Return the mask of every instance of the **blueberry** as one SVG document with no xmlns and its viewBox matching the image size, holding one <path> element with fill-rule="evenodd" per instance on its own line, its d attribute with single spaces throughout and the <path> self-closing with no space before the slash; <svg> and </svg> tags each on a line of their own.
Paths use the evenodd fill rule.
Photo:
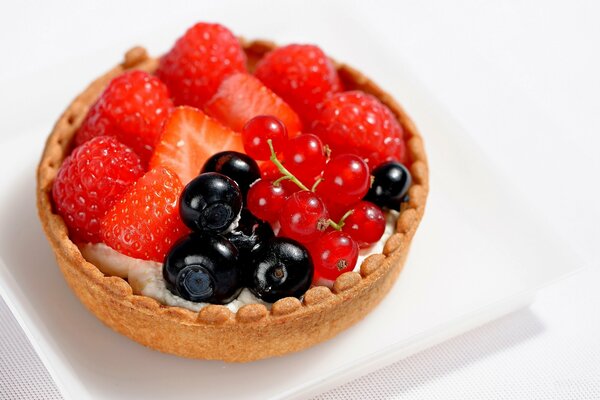
<svg viewBox="0 0 600 400">
<path fill-rule="evenodd" d="M 223 233 L 230 229 L 233 223 L 237 220 L 242 208 L 242 195 L 238 186 L 232 179 L 219 173 L 210 172 L 201 174 L 186 185 L 180 197 L 180 215 L 184 223 L 193 231 L 204 232 Z"/>
<path fill-rule="evenodd" d="M 404 199 L 412 182 L 411 174 L 405 166 L 398 162 L 392 161 L 380 165 L 372 171 L 373 183 L 364 199 L 382 207 L 399 210 L 400 204 Z"/>
<path fill-rule="evenodd" d="M 226 238 L 238 249 L 240 258 L 242 260 L 248 259 L 252 251 L 256 250 L 274 236 L 273 230 L 268 222 L 262 221 L 257 218 L 249 211 L 247 209 L 243 209 L 241 213 L 241 217 L 237 228 L 225 235 Z"/>
<path fill-rule="evenodd" d="M 245 154 L 233 151 L 224 151 L 216 154 L 209 158 L 205 163 L 202 169 L 201 173 L 210 172 L 218 172 L 234 180 L 238 185 L 245 199 L 245 197 L 251 184 L 260 178 L 260 170 L 256 161 L 249 156 Z"/>
<path fill-rule="evenodd" d="M 176 295 L 194 302 L 208 302 L 216 304 L 226 304 L 237 297 L 242 287 L 242 278 L 238 258 L 238 251 L 230 242 L 221 235 L 193 233 L 178 241 L 170 250 L 163 265 L 163 276 L 165 280 L 167 289 Z"/>
<path fill-rule="evenodd" d="M 274 302 L 285 297 L 300 297 L 309 289 L 313 276 L 313 264 L 307 249 L 299 243 L 291 239 L 275 236 L 253 253 L 252 264 L 253 269 L 250 279 L 250 290 L 258 297 L 268 302 Z"/>
</svg>

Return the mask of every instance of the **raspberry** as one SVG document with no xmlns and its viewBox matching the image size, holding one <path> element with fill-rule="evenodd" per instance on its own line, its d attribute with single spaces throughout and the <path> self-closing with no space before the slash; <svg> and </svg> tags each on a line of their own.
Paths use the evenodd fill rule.
<svg viewBox="0 0 600 400">
<path fill-rule="evenodd" d="M 255 75 L 259 79 L 293 108 L 300 116 L 306 125 L 315 118 L 318 107 L 326 97 L 341 90 L 341 84 L 336 69 L 332 62 L 318 46 L 293 44 L 277 48 L 266 55 L 257 65 Z"/>
<path fill-rule="evenodd" d="M 197 23 L 178 39 L 174 46 L 160 61 L 156 74 L 169 88 L 177 105 L 189 105 L 200 108 L 215 94 L 222 80 L 233 73 L 246 71 L 246 58 L 238 40 L 228 29 L 219 24 Z"/>
<path fill-rule="evenodd" d="M 351 91 L 332 95 L 329 99 L 325 100 L 317 120 L 313 121 L 313 132 L 320 136 L 324 143 L 330 146 L 334 154 L 351 153 L 366 159 L 371 169 L 386 161 L 395 160 L 404 163 L 406 155 L 405 144 L 403 138 L 403 129 L 391 111 L 376 98 L 361 91 Z"/>
<path fill-rule="evenodd" d="M 56 209 L 63 218 L 74 241 L 95 242 L 100 242 L 99 229 L 100 221 L 109 209 L 139 177 L 143 175 L 143 169 L 139 157 L 129 148 L 113 137 L 103 136 L 94 138 L 75 149 L 63 162 L 53 183 L 52 194 Z"/>
<path fill-rule="evenodd" d="M 75 145 L 80 145 L 94 137 L 103 135 L 114 136 L 121 142 L 130 147 L 139 155 L 146 166 L 160 134 L 164 122 L 173 106 L 167 87 L 157 78 L 143 71 L 133 70 L 125 73 L 113 79 L 89 111 L 75 137 Z"/>
<path fill-rule="evenodd" d="M 183 188 L 182 184 L 175 173 L 164 167 L 160 166 L 151 170 L 141 177 L 108 212 L 101 222 L 100 233 L 104 243 L 123 254 L 136 258 L 163 262 L 165 256 L 173 243 L 189 231 L 183 223 L 179 215 L 178 200 Z"/>
</svg>

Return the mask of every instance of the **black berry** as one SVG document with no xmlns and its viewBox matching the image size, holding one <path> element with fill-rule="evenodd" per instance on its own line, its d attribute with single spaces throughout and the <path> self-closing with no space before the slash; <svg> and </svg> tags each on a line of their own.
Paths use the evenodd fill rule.
<svg viewBox="0 0 600 400">
<path fill-rule="evenodd" d="M 313 275 L 313 264 L 307 249 L 299 243 L 287 238 L 277 237 L 270 240 L 253 253 L 252 263 L 253 269 L 251 276 L 249 289 L 258 297 L 268 302 L 274 302 L 285 297 L 300 297 L 310 287 Z"/>
<path fill-rule="evenodd" d="M 382 207 L 399 210 L 401 203 L 404 199 L 412 182 L 411 174 L 406 167 L 401 163 L 392 161 L 380 165 L 372 171 L 373 183 L 364 199 Z"/>
<path fill-rule="evenodd" d="M 186 185 L 180 197 L 180 214 L 183 221 L 190 229 L 200 232 L 207 232 L 222 233 L 230 229 L 232 224 L 237 220 L 242 208 L 242 195 L 236 182 L 224 175 L 218 173 L 210 172 L 201 174 Z"/>
<path fill-rule="evenodd" d="M 245 199 L 245 197 L 251 184 L 260 178 L 260 170 L 257 163 L 249 156 L 245 154 L 233 151 L 224 151 L 216 154 L 209 158 L 205 163 L 202 169 L 201 173 L 210 172 L 215 172 L 220 173 L 234 180 L 238 185 Z"/>
<path fill-rule="evenodd" d="M 237 297 L 242 287 L 242 276 L 239 268 L 238 251 L 227 239 L 219 235 L 192 233 L 179 241 L 172 247 L 167 256 L 163 265 L 163 274 L 168 290 L 180 297 L 195 302 L 208 302 L 216 304 L 226 304 Z"/>
</svg>

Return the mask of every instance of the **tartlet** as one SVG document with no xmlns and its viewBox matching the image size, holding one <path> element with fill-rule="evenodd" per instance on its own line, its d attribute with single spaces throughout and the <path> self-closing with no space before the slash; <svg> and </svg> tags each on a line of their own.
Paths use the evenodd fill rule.
<svg viewBox="0 0 600 400">
<path fill-rule="evenodd" d="M 247 362 L 302 350 L 332 337 L 360 320 L 380 302 L 395 282 L 405 263 L 411 243 L 424 212 L 428 191 L 428 167 L 422 138 L 411 119 L 394 99 L 363 74 L 346 64 L 336 64 L 339 76 L 345 88 L 349 90 L 358 89 L 373 95 L 390 108 L 405 131 L 408 155 L 413 182 L 409 191 L 409 201 L 403 203 L 396 222 L 395 231 L 385 242 L 383 253 L 370 255 L 360 266 L 360 272 L 347 272 L 338 277 L 331 288 L 320 286 L 310 287 L 301 300 L 290 297 L 275 302 L 270 309 L 261 304 L 244 305 L 236 314 L 221 305 L 208 305 L 196 313 L 183 308 L 166 306 L 151 298 L 133 294 L 131 287 L 125 279 L 113 276 L 106 276 L 94 265 L 85 260 L 76 244 L 69 237 L 68 230 L 62 218 L 53 209 L 51 198 L 52 183 L 61 164 L 72 148 L 72 139 L 90 107 L 112 78 L 127 70 L 134 69 L 155 72 L 159 59 L 149 57 L 144 48 L 136 47 L 126 53 L 123 62 L 92 82 L 69 106 L 57 122 L 47 141 L 38 169 L 37 178 L 37 203 L 40 219 L 66 281 L 85 306 L 109 327 L 150 348 L 188 358 L 215 359 L 231 362 Z M 250 72 L 264 55 L 276 46 L 267 41 L 243 42 Z"/>
</svg>

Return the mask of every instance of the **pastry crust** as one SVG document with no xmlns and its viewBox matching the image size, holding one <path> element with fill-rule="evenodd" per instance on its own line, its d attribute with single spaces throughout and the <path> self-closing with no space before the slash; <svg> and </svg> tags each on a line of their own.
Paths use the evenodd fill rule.
<svg viewBox="0 0 600 400">
<path fill-rule="evenodd" d="M 428 190 L 428 167 L 422 139 L 414 124 L 393 98 L 360 72 L 344 64 L 335 64 L 346 89 L 360 89 L 377 97 L 392 110 L 405 130 L 413 180 L 409 193 L 410 201 L 404 204 L 397 220 L 395 233 L 387 239 L 383 253 L 369 256 L 360 267 L 360 272 L 348 272 L 338 277 L 331 290 L 326 287 L 314 287 L 308 290 L 301 301 L 295 298 L 284 298 L 273 304 L 271 310 L 260 304 L 245 305 L 235 314 L 223 306 L 209 305 L 197 313 L 183 308 L 166 306 L 149 297 L 134 295 L 127 281 L 118 277 L 106 276 L 95 266 L 84 259 L 77 246 L 70 240 L 67 229 L 61 217 L 53 211 L 51 196 L 52 183 L 60 165 L 71 149 L 72 138 L 90 107 L 111 79 L 128 69 L 138 69 L 153 72 L 159 60 L 149 57 L 143 48 L 137 47 L 128 51 L 123 62 L 96 80 L 70 104 L 58 121 L 48 139 L 38 168 L 37 179 L 37 203 L 40 219 L 65 279 L 84 305 L 109 327 L 152 349 L 189 358 L 216 359 L 232 362 L 244 362 L 277 356 L 305 349 L 332 337 L 360 320 L 379 303 L 396 280 L 405 262 L 412 239 L 424 212 Z M 243 42 L 250 70 L 265 53 L 276 46 L 266 41 Z"/>
</svg>

